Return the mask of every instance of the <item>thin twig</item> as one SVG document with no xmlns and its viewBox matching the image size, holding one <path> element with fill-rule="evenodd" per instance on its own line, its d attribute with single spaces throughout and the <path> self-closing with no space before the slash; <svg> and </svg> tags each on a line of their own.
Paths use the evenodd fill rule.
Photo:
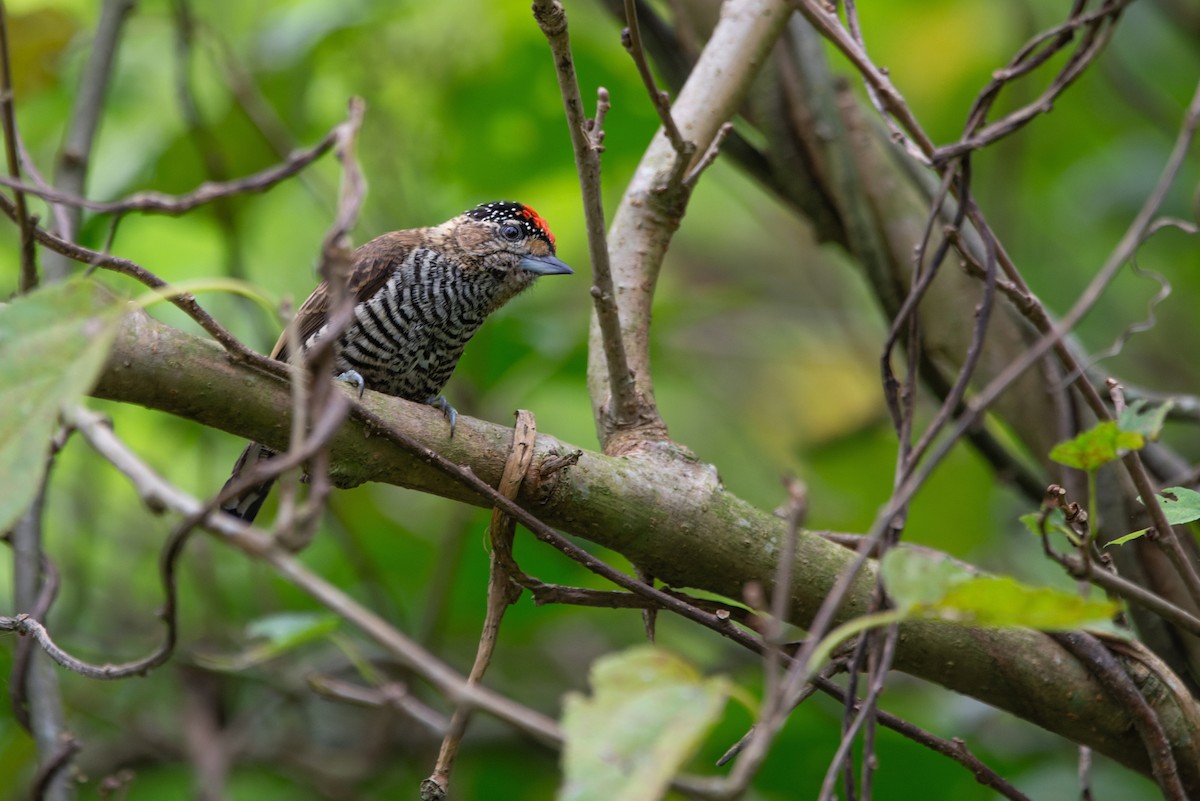
<svg viewBox="0 0 1200 801">
<path fill-rule="evenodd" d="M 444 735 L 449 726 L 448 718 L 413 695 L 403 683 L 393 682 L 376 687 L 368 687 L 320 674 L 311 674 L 306 679 L 309 689 L 326 698 L 359 706 L 394 709 L 417 721 L 434 733 Z"/>
<path fill-rule="evenodd" d="M 474 661 L 467 678 L 468 683 L 476 684 L 481 681 L 491 662 L 503 617 L 507 608 L 519 598 L 522 588 L 516 582 L 507 565 L 514 564 L 511 553 L 515 531 L 515 520 L 499 509 L 493 508 L 488 536 L 492 546 L 485 618 Z M 532 412 L 518 410 L 508 457 L 498 487 L 500 493 L 511 500 L 517 498 L 525 476 L 533 463 L 536 438 L 536 423 Z M 420 794 L 422 801 L 435 801 L 446 797 L 453 763 L 470 718 L 470 708 L 460 705 L 454 712 L 441 746 L 433 772 L 421 785 Z"/>
<path fill-rule="evenodd" d="M 874 65 L 859 42 L 839 24 L 835 9 L 820 0 L 793 0 L 794 7 L 819 31 L 843 53 L 864 78 L 872 101 L 882 114 L 892 133 L 893 139 L 903 146 L 919 163 L 930 164 L 929 156 L 934 152 L 932 141 L 920 125 L 903 97 L 884 72 Z M 893 118 L 899 122 L 905 133 L 893 123 Z"/>
<path fill-rule="evenodd" d="M 55 167 L 53 183 L 62 190 L 73 195 L 82 195 L 88 174 L 91 155 L 113 71 L 113 66 L 126 22 L 136 5 L 136 0 L 104 0 L 86 64 L 75 92 L 70 117 Z M 60 280 L 68 275 L 68 263 L 62 256 L 73 257 L 61 253 L 49 254 L 45 260 L 46 276 L 52 280 Z M 66 208 L 67 225 L 55 231 L 64 241 L 75 242 L 82 214 L 78 208 Z"/>
<path fill-rule="evenodd" d="M 92 267 L 101 267 L 133 278 L 149 288 L 156 290 L 193 320 L 225 348 L 231 359 L 251 364 L 274 374 L 276 370 L 264 366 L 262 362 L 270 362 L 244 345 L 197 303 L 193 295 L 175 290 L 165 281 L 150 271 L 131 261 L 74 244 L 39 227 L 35 227 L 33 233 L 38 242 L 50 249 L 69 258 Z M 16 208 L 8 198 L 0 194 L 0 211 L 15 220 Z"/>
<path fill-rule="evenodd" d="M 120 200 L 108 201 L 96 201 L 65 190 L 25 183 L 15 178 L 0 176 L 0 184 L 66 207 L 84 209 L 104 214 L 122 214 L 132 212 L 156 213 L 177 216 L 209 203 L 236 195 L 261 193 L 294 176 L 328 152 L 338 140 L 344 122 L 332 129 L 313 146 L 287 155 L 283 162 L 246 176 L 221 182 L 207 182 L 190 192 L 180 195 L 172 195 L 155 191 L 141 191 Z"/>
<path fill-rule="evenodd" d="M 1121 706 L 1128 711 L 1134 726 L 1144 742 L 1155 780 L 1167 801 L 1186 801 L 1187 795 L 1183 787 L 1167 736 L 1156 714 L 1118 660 L 1092 635 L 1084 633 L 1051 633 L 1052 638 L 1078 659 Z"/>
<path fill-rule="evenodd" d="M 981 91 L 968 116 L 970 121 L 967 132 L 954 144 L 939 148 L 931 155 L 931 162 L 938 165 L 984 147 L 1019 130 L 1038 116 L 1049 112 L 1057 98 L 1070 87 L 1101 52 L 1110 39 L 1118 17 L 1131 0 L 1113 0 L 1085 15 L 1079 3 L 1064 23 L 1040 33 L 1018 51 L 1008 66 L 996 72 L 991 82 Z M 1068 45 L 1078 29 L 1086 29 L 1078 47 L 1037 99 L 1009 113 L 994 123 L 986 124 L 987 113 L 998 98 L 1001 89 L 1017 78 L 1030 73 Z"/>
<path fill-rule="evenodd" d="M 0 125 L 3 131 L 8 172 L 13 180 L 20 181 L 20 162 L 18 152 L 16 123 L 13 101 L 13 89 L 6 8 L 4 3 L 0 2 Z M 33 290 L 38 285 L 38 279 L 33 232 L 34 222 L 30 217 L 26 204 L 25 193 L 17 190 L 14 194 L 15 218 L 20 231 L 20 265 L 19 290 L 23 293 Z"/>
<path fill-rule="evenodd" d="M 608 107 L 608 93 L 602 87 L 599 91 L 596 117 L 590 121 L 586 118 L 570 45 L 566 14 L 558 0 L 535 0 L 532 7 L 534 17 L 546 38 L 553 55 L 580 184 L 593 277 L 592 295 L 597 319 L 602 332 L 603 347 L 608 370 L 611 399 L 609 410 L 615 425 L 622 428 L 634 425 L 640 418 L 634 376 L 629 366 L 610 266 L 605 219 L 602 201 L 600 143 L 603 139 L 603 119 Z"/>
<path fill-rule="evenodd" d="M 946 740 L 935 735 L 884 710 L 876 709 L 874 713 L 875 719 L 882 725 L 929 749 L 955 760 L 971 771 L 977 782 L 998 792 L 1013 801 L 1029 801 L 1028 797 L 1019 791 L 995 771 L 984 764 L 968 750 L 960 739 Z M 844 703 L 847 694 L 834 682 L 819 676 L 812 681 L 816 689 Z"/>
<path fill-rule="evenodd" d="M 682 161 L 689 163 L 696 150 L 695 144 L 682 136 L 671 113 L 670 100 L 668 93 L 659 89 L 651 72 L 642 44 L 635 0 L 624 0 L 625 15 L 627 27 L 622 31 L 622 43 L 634 62 L 652 103 L 663 125 L 664 132 Z"/>
<path fill-rule="evenodd" d="M 1200 122 L 1200 83 L 1198 85 L 1178 137 L 1157 184 L 1104 264 L 1066 315 L 968 401 L 956 424 L 945 439 L 934 448 L 921 466 L 895 492 L 880 517 L 884 519 L 909 500 L 968 428 L 975 424 L 984 411 L 1030 367 L 1068 335 L 1097 301 L 1105 288 L 1140 245 L 1167 193 L 1177 177 Z M 1130 474 L 1143 498 L 1159 535 L 1168 545 L 1167 551 L 1195 597 L 1200 597 L 1200 578 L 1186 559 L 1179 560 L 1180 550 L 1170 547 L 1170 543 L 1178 544 L 1156 498 L 1144 469 L 1137 471 L 1140 460 L 1134 452 L 1126 457 L 1126 466 L 1134 468 Z M 1088 406 L 1103 419 L 1112 419 L 1103 402 L 1092 387 L 1091 394 L 1097 399 Z M 1088 399 L 1090 383 L 1081 379 L 1076 384 Z"/>
<path fill-rule="evenodd" d="M 312 573 L 285 550 L 277 546 L 271 537 L 229 515 L 213 513 L 204 518 L 204 526 L 219 535 L 218 541 L 231 545 L 250 556 L 273 566 L 281 576 L 357 627 L 426 679 L 453 702 L 471 704 L 551 745 L 561 742 L 561 732 L 554 721 L 481 686 L 469 684 L 453 670 L 347 594 Z M 171 510 L 188 517 L 198 514 L 203 507 L 201 502 L 164 480 L 138 457 L 94 415 L 83 413 L 75 415 L 85 426 L 80 432 L 92 435 L 88 442 L 119 471 L 126 476 L 147 505 Z M 24 628 L 36 634 L 35 621 L 13 622 L 10 628 Z"/>
<path fill-rule="evenodd" d="M 353 263 L 353 251 L 350 234 L 357 222 L 366 194 L 366 182 L 356 155 L 358 136 L 366 109 L 361 97 L 349 100 L 347 120 L 336 128 L 336 153 L 343 170 L 337 213 L 323 240 L 319 272 L 329 291 L 326 333 L 314 347 L 305 350 L 294 342 L 288 353 L 301 366 L 299 382 L 293 370 L 293 403 L 304 407 L 297 421 L 294 417 L 291 449 L 309 450 L 309 497 L 304 511 L 295 518 L 290 507 L 277 522 L 277 534 L 291 550 L 298 551 L 311 541 L 325 500 L 331 488 L 328 472 L 329 462 L 327 443 L 347 413 L 346 397 L 334 388 L 336 353 L 334 347 L 346 325 L 353 319 L 356 299 L 348 290 Z M 303 433 L 304 418 L 322 418 L 337 415 L 336 427 L 320 439 L 318 448 L 305 448 Z M 288 335 L 295 338 L 297 321 L 293 319 Z"/>
<path fill-rule="evenodd" d="M 69 776 L 61 770 L 73 751 L 63 751 L 64 742 L 73 740 L 69 730 L 56 670 L 29 639 L 22 638 L 14 650 L 10 684 L 10 692 L 16 720 L 28 730 L 36 746 L 39 773 L 35 785 L 39 796 L 47 801 L 68 801 L 74 797 Z M 44 620 L 57 593 L 58 574 L 43 549 L 43 515 L 47 485 L 56 456 L 70 429 L 55 437 L 41 483 L 33 502 L 17 522 L 8 538 L 13 550 L 13 599 L 15 607 Z"/>
<path fill-rule="evenodd" d="M 71 780 L 62 773 L 70 764 L 71 758 L 81 749 L 81 745 L 75 737 L 67 733 L 59 742 L 55 751 L 50 757 L 40 765 L 32 783 L 30 794 L 32 801 L 44 801 L 53 797 L 55 784 Z"/>
</svg>

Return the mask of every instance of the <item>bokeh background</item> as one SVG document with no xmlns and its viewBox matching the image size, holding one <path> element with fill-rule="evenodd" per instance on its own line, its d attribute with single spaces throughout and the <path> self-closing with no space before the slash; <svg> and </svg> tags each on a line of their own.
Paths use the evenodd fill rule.
<svg viewBox="0 0 1200 801">
<path fill-rule="evenodd" d="M 343 118 L 349 96 L 364 97 L 368 110 L 358 153 L 371 188 L 355 239 L 441 221 L 479 202 L 509 198 L 533 205 L 549 221 L 577 277 L 545 281 L 493 317 L 469 348 L 446 392 L 462 413 L 507 423 L 516 407 L 534 409 L 541 430 L 588 449 L 597 446 L 585 383 L 589 266 L 577 185 L 551 57 L 525 2 L 145 0 L 127 21 L 88 180 L 88 196 L 111 200 L 145 188 L 176 193 L 264 168 L 295 147 L 310 145 Z M 728 488 L 767 509 L 785 501 L 780 476 L 795 473 L 809 483 L 812 527 L 862 532 L 890 493 L 896 446 L 878 388 L 878 351 L 885 324 L 861 276 L 840 250 L 816 244 L 808 226 L 734 168 L 719 161 L 703 179 L 667 259 L 655 305 L 653 354 L 659 405 L 674 437 L 717 466 Z M 98 798 L 102 778 L 121 775 L 125 799 L 182 799 L 195 794 L 186 734 L 197 707 L 218 710 L 219 735 L 235 756 L 226 798 L 378 799 L 409 795 L 431 767 L 438 741 L 404 717 L 319 700 L 304 683 L 313 671 L 354 680 L 405 676 L 347 627 L 247 665 L 249 649 L 297 620 L 321 623 L 321 610 L 262 567 L 206 538 L 196 538 L 183 561 L 183 639 L 177 658 L 147 678 L 107 684 L 59 674 L 71 726 L 83 742 L 81 798 Z M 1157 178 L 1200 70 L 1196 6 L 1165 0 L 1132 5 L 1106 53 L 1044 119 L 976 158 L 975 192 L 1002 240 L 1048 306 L 1064 310 L 1107 255 Z M 486 584 L 485 512 L 388 486 L 369 485 L 337 493 L 306 562 L 465 671 L 477 642 Z M 158 551 L 172 523 L 146 512 L 122 478 L 73 440 L 54 469 L 45 513 L 47 549 L 62 574 L 62 591 L 48 622 L 61 644 L 94 661 L 124 661 L 157 643 Z M 299 303 L 313 287 L 319 245 L 336 201 L 339 166 L 330 157 L 263 195 L 232 198 L 177 218 L 132 215 L 118 225 L 111 249 L 171 281 L 230 275 L 252 282 L 277 301 Z M 939 144 L 956 139 L 975 93 L 1029 36 L 1065 15 L 1068 3 L 935 0 L 859 2 L 867 44 Z M 643 639 L 637 612 L 533 607 L 526 597 L 506 618 L 489 685 L 556 717 L 565 692 L 583 690 L 593 658 Z M 906 537 L 1027 580 L 1062 584 L 1015 519 L 1029 508 L 969 451 L 959 450 L 914 505 Z M 43 173 L 50 174 L 96 27 L 99 4 L 82 0 L 16 0 L 7 4 L 20 133 Z M 1073 746 L 970 700 L 897 676 L 882 705 L 946 737 L 957 736 L 1033 798 L 1055 798 L 1076 792 Z M 609 214 L 658 124 L 612 18 L 599 2 L 566 2 L 584 97 L 603 84 L 612 95 L 603 163 Z M 1197 391 L 1199 259 L 1195 242 L 1168 230 L 1141 250 L 1139 266 L 1162 273 L 1173 288 L 1152 329 L 1131 339 L 1110 369 L 1129 380 L 1165 390 Z M 95 402 L 142 457 L 186 490 L 203 496 L 219 489 L 243 442 L 149 410 Z M 551 798 L 559 780 L 556 755 L 492 720 L 476 717 L 453 777 L 462 799 Z M 839 737 L 840 708 L 816 698 L 793 715 L 749 797 L 757 799 L 813 798 Z M 991 799 L 963 769 L 881 729 L 877 798 Z M 658 641 L 757 694 L 761 666 L 711 633 L 665 618 Z M 1160 285 L 1126 272 L 1078 332 L 1087 348 L 1101 350 L 1145 311 Z M 4 705 L 0 718 L 0 799 L 25 798 L 35 751 Z M 262 351 L 274 343 L 279 320 L 242 298 L 214 293 L 199 298 L 226 326 Z M 548 580 L 598 587 L 589 573 L 520 538 L 517 555 L 527 570 Z M 751 723 L 751 714 L 734 702 L 694 765 L 703 772 Z M 1151 784 L 1101 760 L 1096 781 L 1106 798 L 1153 797 Z M 16 289 L 16 228 L 0 224 L 0 296 Z M 1198 170 L 1193 156 L 1165 210 L 1194 217 Z M 89 217 L 80 241 L 98 249 L 111 233 L 107 217 Z M 11 598 L 11 555 L 0 549 L 0 597 Z M 1035 96 L 1036 79 L 1000 104 L 1008 109 Z M 152 313 L 189 331 L 195 326 L 162 304 Z M 12 643 L 0 640 L 0 676 L 9 675 Z M 98 276 L 126 296 L 140 290 L 126 279 Z"/>
</svg>

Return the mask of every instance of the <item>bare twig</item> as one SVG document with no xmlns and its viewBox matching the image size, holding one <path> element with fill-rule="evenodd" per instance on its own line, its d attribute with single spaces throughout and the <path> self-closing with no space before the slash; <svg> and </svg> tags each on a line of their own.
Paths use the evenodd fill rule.
<svg viewBox="0 0 1200 801">
<path fill-rule="evenodd" d="M 686 210 L 692 186 L 683 182 L 691 163 L 685 165 L 665 132 L 660 131 L 647 149 L 612 221 L 610 239 L 614 289 L 620 305 L 621 326 L 634 383 L 637 414 L 636 424 L 627 430 L 615 425 L 608 395 L 616 379 L 600 357 L 605 337 L 598 323 L 593 325 L 589 349 L 589 392 L 605 452 L 614 456 L 639 450 L 648 442 L 667 440 L 667 429 L 655 404 L 649 352 L 650 308 L 665 252 Z M 670 113 L 684 137 L 695 143 L 697 153 L 706 153 L 722 127 L 736 112 L 746 90 L 787 21 L 787 4 L 781 0 L 732 0 L 723 5 L 721 17 L 684 87 L 678 92 Z"/>
<path fill-rule="evenodd" d="M 592 293 L 597 321 L 600 326 L 612 397 L 610 411 L 617 426 L 626 427 L 633 425 L 639 418 L 634 378 L 628 362 L 610 267 L 610 259 L 602 201 L 600 145 L 603 139 L 603 118 L 609 106 L 608 92 L 599 88 L 597 112 L 593 120 L 586 119 L 570 46 L 566 14 L 558 0 L 536 0 L 532 6 L 535 19 L 546 38 L 553 54 L 580 183 L 593 277 Z"/>
<path fill-rule="evenodd" d="M 14 178 L 0 176 L 0 184 L 63 206 L 88 210 L 105 214 L 122 214 L 132 212 L 159 213 L 173 216 L 180 215 L 199 207 L 235 195 L 265 192 L 281 182 L 294 176 L 328 152 L 336 142 L 345 123 L 340 123 L 313 146 L 287 155 L 283 161 L 254 174 L 226 181 L 205 183 L 191 192 L 181 195 L 172 195 L 154 191 L 138 192 L 126 198 L 112 201 L 96 201 L 65 190 L 28 184 Z"/>
<path fill-rule="evenodd" d="M 35 227 L 33 233 L 38 242 L 50 249 L 81 263 L 96 267 L 102 267 L 133 278 L 148 287 L 160 292 L 172 303 L 191 318 L 224 347 L 232 359 L 249 363 L 273 373 L 282 372 L 262 364 L 269 361 L 245 346 L 197 303 L 193 295 L 175 290 L 164 280 L 132 261 L 76 245 L 39 227 Z M 0 194 L 0 212 L 16 220 L 16 207 L 5 197 Z"/>
<path fill-rule="evenodd" d="M 292 509 L 287 508 L 277 523 L 278 534 L 292 550 L 299 550 L 312 540 L 319 514 L 331 487 L 328 475 L 328 451 L 325 446 L 345 417 L 347 410 L 346 398 L 334 388 L 335 356 L 334 344 L 353 317 L 356 300 L 348 291 L 353 255 L 350 233 L 357 221 L 366 193 L 366 183 L 356 156 L 357 139 L 365 112 L 365 103 L 357 96 L 349 101 L 348 119 L 336 128 L 336 153 L 343 166 L 343 178 L 335 220 L 323 239 L 319 272 L 329 289 L 328 332 L 315 346 L 305 351 L 296 342 L 288 351 L 302 366 L 298 382 L 293 371 L 294 404 L 305 407 L 294 421 L 291 448 L 309 451 L 309 498 L 304 513 L 293 519 Z M 315 448 L 306 448 L 302 432 L 305 417 L 326 418 L 336 414 L 336 422 Z M 289 336 L 296 338 L 295 320 L 289 327 Z M 305 387 L 310 381 L 312 389 L 309 394 Z"/>
<path fill-rule="evenodd" d="M 696 148 L 695 143 L 684 139 L 671 113 L 670 101 L 668 93 L 659 89 L 650 70 L 642 44 L 635 0 L 624 0 L 625 15 L 627 27 L 622 31 L 622 44 L 630 54 L 634 62 L 653 105 L 662 123 L 665 134 L 684 164 L 690 162 Z"/>
<path fill-rule="evenodd" d="M 957 738 L 948 741 L 922 729 L 886 711 L 877 709 L 874 713 L 875 719 L 882 725 L 929 749 L 955 760 L 971 771 L 977 782 L 998 792 L 1013 801 L 1030 801 L 1027 797 L 992 769 L 985 765 L 966 748 L 962 740 Z M 816 689 L 844 703 L 847 695 L 837 684 L 819 676 L 812 682 Z M 856 709 L 858 702 L 853 702 Z"/>
<path fill-rule="evenodd" d="M 228 515 L 211 513 L 204 520 L 204 526 L 220 535 L 219 540 L 275 567 L 281 576 L 357 627 L 425 678 L 453 702 L 470 704 L 514 725 L 541 740 L 553 744 L 561 741 L 561 733 L 555 721 L 477 685 L 470 685 L 445 664 L 339 589 L 321 579 L 302 565 L 286 550 L 277 546 L 271 537 Z M 91 413 L 80 412 L 73 416 L 85 426 L 81 430 L 94 448 L 128 478 L 148 506 L 169 509 L 188 517 L 197 515 L 203 507 L 200 501 L 167 482 L 151 469 Z M 39 626 L 33 621 L 2 618 L 0 623 L 9 622 L 5 627 L 15 630 L 23 629 L 36 636 Z M 113 678 L 109 674 L 97 678 Z"/>
<path fill-rule="evenodd" d="M 881 113 L 891 132 L 893 139 L 920 163 L 929 164 L 934 147 L 930 138 L 924 131 L 901 94 L 894 86 L 888 76 L 873 63 L 858 40 L 839 24 L 836 14 L 836 8 L 819 0 L 793 0 L 794 7 L 819 31 L 842 52 L 865 79 L 872 102 Z M 899 121 L 899 128 L 892 119 Z"/>
<path fill-rule="evenodd" d="M 20 180 L 20 161 L 18 153 L 18 141 L 14 108 L 6 6 L 0 2 L 0 127 L 3 131 L 8 172 L 12 179 Z M 20 231 L 20 267 L 19 288 L 21 292 L 29 292 L 37 286 L 38 278 L 33 233 L 34 222 L 28 212 L 24 192 L 18 191 L 14 193 L 15 218 Z"/>
<path fill-rule="evenodd" d="M 144 675 L 154 668 L 162 664 L 169 655 L 172 647 L 161 646 L 147 657 L 126 663 L 97 665 L 76 658 L 55 643 L 43 624 L 27 615 L 21 614 L 14 617 L 0 616 L 0 631 L 11 631 L 23 635 L 31 635 L 47 655 L 62 667 L 91 679 L 108 680 L 120 679 L 135 675 Z"/>
<path fill-rule="evenodd" d="M 68 774 L 63 771 L 75 749 L 64 746 L 75 741 L 69 731 L 55 667 L 28 641 L 23 638 L 14 650 L 10 689 L 15 717 L 30 733 L 36 745 L 39 770 L 35 781 L 36 797 L 48 801 L 68 801 L 74 797 L 73 787 Z M 33 503 L 17 523 L 9 537 L 13 551 L 13 600 L 16 608 L 44 620 L 56 595 L 59 577 L 43 550 L 42 522 L 46 485 L 51 473 L 48 466 Z"/>
<path fill-rule="evenodd" d="M 709 146 L 699 159 L 698 158 L 683 177 L 681 182 L 688 187 L 694 187 L 702 174 L 716 159 L 720 152 L 721 146 L 733 131 L 733 124 L 726 122 L 718 129 Z"/>
<path fill-rule="evenodd" d="M 419 722 L 435 734 L 444 735 L 450 725 L 446 716 L 416 698 L 403 684 L 394 682 L 375 687 L 367 687 L 324 675 L 314 674 L 307 677 L 307 684 L 313 691 L 326 698 L 360 706 L 389 708 L 396 710 Z"/>
<path fill-rule="evenodd" d="M 58 797 L 67 797 L 75 795 L 69 791 L 63 792 L 55 790 L 65 781 L 71 778 L 63 773 L 70 763 L 71 758 L 81 749 L 81 745 L 75 737 L 67 733 L 59 741 L 53 754 L 40 765 L 32 783 L 30 794 L 33 801 L 48 801 Z"/>
<path fill-rule="evenodd" d="M 1168 801 L 1186 801 L 1187 795 L 1182 785 L 1172 751 L 1160 721 L 1132 679 L 1121 666 L 1117 659 L 1092 635 L 1072 632 L 1050 635 L 1065 649 L 1081 661 L 1105 688 L 1129 713 L 1150 757 L 1154 778 Z"/>
<path fill-rule="evenodd" d="M 466 680 L 473 684 L 479 683 L 490 664 L 505 610 L 520 597 L 521 587 L 515 580 L 507 565 L 514 564 L 511 552 L 515 531 L 515 521 L 503 511 L 494 507 L 489 528 L 489 537 L 492 547 L 485 619 L 474 662 Z M 525 476 L 532 465 L 536 438 L 536 424 L 533 413 L 518 409 L 511 447 L 498 488 L 500 493 L 511 500 L 517 497 Z M 470 709 L 460 705 L 454 712 L 441 746 L 433 772 L 421 785 L 421 798 L 425 801 L 433 801 L 446 797 L 452 765 L 470 717 Z"/>
<path fill-rule="evenodd" d="M 974 150 L 980 149 L 1018 130 L 1038 116 L 1049 112 L 1057 98 L 1065 92 L 1102 51 L 1110 39 L 1117 19 L 1131 0 L 1111 0 L 1092 12 L 1084 13 L 1083 4 L 1078 2 L 1065 22 L 1040 33 L 1018 51 L 1007 67 L 997 71 L 975 101 L 969 114 L 967 130 L 959 141 L 936 150 L 931 157 L 933 164 L 943 164 Z M 1004 87 L 1017 78 L 1030 73 L 1068 45 L 1080 29 L 1085 29 L 1078 46 L 1039 97 L 990 125 L 985 118 Z"/>
<path fill-rule="evenodd" d="M 136 0 L 104 0 L 86 65 L 81 73 L 80 85 L 75 92 L 71 115 L 55 167 L 54 182 L 61 190 L 74 195 L 82 195 L 88 174 L 91 153 L 101 117 L 116 55 L 125 23 L 136 4 Z M 67 259 L 74 258 L 68 254 L 48 255 L 45 261 L 46 276 L 55 281 L 67 277 L 69 270 Z M 74 243 L 82 215 L 78 208 L 67 208 L 67 226 L 54 232 L 63 240 Z"/>
</svg>

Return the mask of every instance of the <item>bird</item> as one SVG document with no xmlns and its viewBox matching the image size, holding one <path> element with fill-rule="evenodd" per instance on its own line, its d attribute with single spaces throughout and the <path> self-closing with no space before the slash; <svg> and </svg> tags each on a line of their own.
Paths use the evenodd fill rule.
<svg viewBox="0 0 1200 801">
<path fill-rule="evenodd" d="M 556 257 L 556 240 L 544 219 L 532 207 L 508 200 L 481 204 L 437 226 L 388 232 L 363 244 L 354 252 L 346 290 L 356 302 L 351 320 L 337 338 L 334 348 L 336 378 L 353 386 L 360 396 L 367 389 L 434 406 L 445 414 L 453 437 L 458 413 L 441 393 L 467 344 L 487 317 L 542 276 L 574 273 L 573 269 Z M 298 309 L 293 323 L 304 351 L 328 335 L 330 288 L 324 280 Z M 221 510 L 252 524 L 273 483 L 273 479 L 254 486 L 222 502 Z M 269 448 L 252 441 L 240 456 L 225 487 L 229 487 L 247 469 L 277 454 Z M 283 362 L 289 358 L 287 331 L 283 332 L 270 355 Z"/>
</svg>

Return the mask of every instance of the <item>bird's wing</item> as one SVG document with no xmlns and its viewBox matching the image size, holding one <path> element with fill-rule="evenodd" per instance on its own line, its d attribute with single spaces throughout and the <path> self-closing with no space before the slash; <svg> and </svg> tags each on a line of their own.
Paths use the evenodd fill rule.
<svg viewBox="0 0 1200 801">
<path fill-rule="evenodd" d="M 378 293 L 414 248 L 420 232 L 416 230 L 388 233 L 363 245 L 356 251 L 347 287 L 356 304 L 365 302 Z M 295 320 L 299 342 L 304 343 L 325 324 L 329 310 L 330 294 L 328 282 L 322 281 L 296 312 Z M 280 336 L 270 356 L 276 360 L 286 361 L 289 355 L 287 345 L 288 337 L 286 329 Z"/>
</svg>

